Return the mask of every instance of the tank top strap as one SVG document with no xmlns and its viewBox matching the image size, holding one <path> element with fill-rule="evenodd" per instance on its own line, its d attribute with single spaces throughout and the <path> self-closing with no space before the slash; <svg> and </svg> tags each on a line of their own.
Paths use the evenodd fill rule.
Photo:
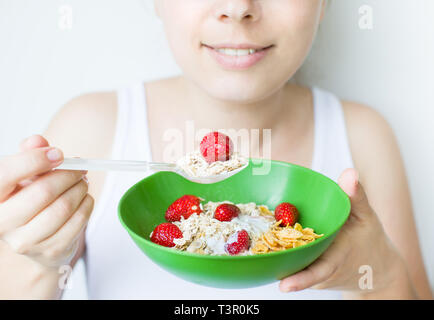
<svg viewBox="0 0 434 320">
<path fill-rule="evenodd" d="M 341 102 L 334 94 L 313 86 L 314 114 L 315 128 L 314 141 L 314 154 L 312 164 L 312 169 L 321 173 L 336 181 L 343 170 L 350 167 L 354 167 L 348 140 L 344 113 Z"/>
<path fill-rule="evenodd" d="M 149 138 L 145 86 L 145 83 L 138 83 L 131 86 L 121 88 L 117 90 L 117 118 L 110 160 L 140 160 L 151 161 L 151 151 Z M 103 213 L 107 211 L 106 207 L 113 201 L 112 196 L 119 184 L 117 181 L 124 179 L 133 178 L 139 173 L 117 172 L 109 171 L 106 176 L 104 184 L 93 212 L 86 229 L 86 238 L 90 238 L 93 231 Z M 141 174 L 146 176 L 146 173 Z"/>
<path fill-rule="evenodd" d="M 122 160 L 151 160 L 151 149 L 149 143 L 149 137 L 146 95 L 144 83 L 138 83 L 126 88 L 122 88 L 118 93 L 118 113 L 119 125 L 116 130 L 116 136 L 118 139 L 115 143 L 113 150 L 113 157 L 121 157 Z M 116 145 L 117 141 L 120 145 Z"/>
</svg>

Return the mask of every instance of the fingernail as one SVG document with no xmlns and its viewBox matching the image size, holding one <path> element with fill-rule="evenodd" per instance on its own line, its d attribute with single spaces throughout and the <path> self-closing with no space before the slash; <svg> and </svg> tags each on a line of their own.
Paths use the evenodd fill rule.
<svg viewBox="0 0 434 320">
<path fill-rule="evenodd" d="M 38 136 L 34 135 L 32 136 L 31 136 L 25 139 L 23 142 L 24 145 L 32 145 L 34 141 L 38 140 L 37 139 L 37 137 Z"/>
<path fill-rule="evenodd" d="M 355 178 L 355 185 L 356 185 L 358 184 L 360 179 L 360 175 L 357 169 L 356 171 L 354 168 Z"/>
<path fill-rule="evenodd" d="M 61 160 L 63 155 L 61 151 L 55 148 L 51 149 L 46 153 L 46 155 L 49 161 L 53 162 L 57 162 Z"/>
<path fill-rule="evenodd" d="M 284 292 L 292 292 L 296 291 L 296 288 L 292 286 L 284 288 Z"/>
<path fill-rule="evenodd" d="M 89 183 L 87 176 L 85 176 L 87 175 L 83 176 L 83 179 L 88 185 Z"/>
</svg>

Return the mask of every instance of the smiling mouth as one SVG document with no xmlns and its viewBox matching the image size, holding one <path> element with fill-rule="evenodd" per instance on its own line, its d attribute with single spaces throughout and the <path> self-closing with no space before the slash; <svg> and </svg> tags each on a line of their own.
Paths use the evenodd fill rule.
<svg viewBox="0 0 434 320">
<path fill-rule="evenodd" d="M 227 70 L 245 70 L 250 68 L 254 66 L 264 59 L 272 48 L 274 47 L 274 45 L 263 47 L 258 46 L 250 44 L 240 44 L 236 45 L 232 44 L 224 44 L 213 46 L 202 44 L 202 45 L 209 53 L 212 58 L 222 67 Z"/>
<path fill-rule="evenodd" d="M 231 57 L 243 57 L 256 54 L 256 53 L 264 51 L 269 49 L 273 47 L 273 45 L 272 45 L 265 47 L 260 48 L 256 47 L 249 47 L 249 45 L 245 45 L 225 46 L 224 45 L 216 47 L 210 46 L 211 45 L 202 44 L 202 46 L 207 47 L 205 48 L 211 49 L 221 54 Z"/>
</svg>

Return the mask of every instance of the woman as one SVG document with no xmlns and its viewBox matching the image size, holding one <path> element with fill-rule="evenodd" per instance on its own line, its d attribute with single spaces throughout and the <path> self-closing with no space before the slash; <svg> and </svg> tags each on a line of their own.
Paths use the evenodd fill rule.
<svg viewBox="0 0 434 320">
<path fill-rule="evenodd" d="M 182 0 L 155 0 L 157 12 L 163 22 L 174 57 L 183 71 L 183 76 L 133 86 L 117 92 L 87 94 L 71 101 L 55 116 L 44 137 L 34 136 L 24 141 L 21 153 L 2 160 L 0 168 L 0 284 L 0 296 L 8 298 L 57 298 L 61 296 L 59 285 L 59 266 L 69 263 L 73 266 L 79 257 L 85 256 L 90 298 L 230 299 L 234 298 L 279 299 L 318 298 L 398 298 L 430 298 L 431 294 L 422 260 L 412 214 L 411 203 L 403 165 L 393 133 L 383 118 L 371 109 L 356 103 L 340 101 L 332 94 L 317 88 L 311 89 L 289 83 L 306 58 L 325 10 L 324 0 Z M 208 288 L 186 282 L 160 269 L 143 256 L 117 221 L 116 204 L 123 192 L 144 175 L 88 173 L 89 186 L 84 172 L 51 171 L 63 161 L 63 155 L 98 158 L 166 160 L 165 132 L 175 129 L 185 133 L 185 123 L 192 120 L 197 128 L 228 129 L 272 129 L 272 158 L 298 164 L 323 173 L 336 180 L 352 200 L 351 216 L 331 247 L 308 268 L 275 284 L 244 290 L 227 290 Z M 360 270 L 372 270 L 373 287 L 366 290 L 359 285 Z M 259 143 L 251 147 L 250 154 L 261 152 L 263 145 Z M 93 213 L 93 199 L 98 203 Z"/>
</svg>

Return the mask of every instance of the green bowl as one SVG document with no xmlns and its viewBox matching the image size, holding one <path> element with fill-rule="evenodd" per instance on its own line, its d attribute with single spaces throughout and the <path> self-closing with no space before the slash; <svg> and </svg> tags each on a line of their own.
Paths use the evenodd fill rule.
<svg viewBox="0 0 434 320">
<path fill-rule="evenodd" d="M 222 288 L 244 288 L 260 286 L 282 279 L 299 271 L 311 264 L 327 249 L 348 217 L 350 210 L 350 199 L 335 182 L 321 174 L 303 167 L 279 161 L 265 161 L 262 165 L 264 169 L 268 164 L 270 169 L 267 174 L 261 174 L 251 159 L 249 166 L 239 173 L 223 181 L 213 184 L 200 184 L 192 182 L 173 172 L 160 172 L 147 177 L 130 188 L 123 196 L 118 207 L 119 219 L 139 248 L 154 262 L 164 269 L 185 280 L 207 286 Z M 284 251 L 247 256 L 210 256 L 183 252 L 155 244 L 149 240 L 149 235 L 158 224 L 165 222 L 164 214 L 168 206 L 175 200 L 186 194 L 192 194 L 214 202 L 226 200 L 236 203 L 244 203 L 253 202 L 266 205 L 273 210 L 281 202 L 291 202 L 299 209 L 300 215 L 299 222 L 305 227 L 313 228 L 315 232 L 324 236 L 306 245 Z"/>
</svg>

